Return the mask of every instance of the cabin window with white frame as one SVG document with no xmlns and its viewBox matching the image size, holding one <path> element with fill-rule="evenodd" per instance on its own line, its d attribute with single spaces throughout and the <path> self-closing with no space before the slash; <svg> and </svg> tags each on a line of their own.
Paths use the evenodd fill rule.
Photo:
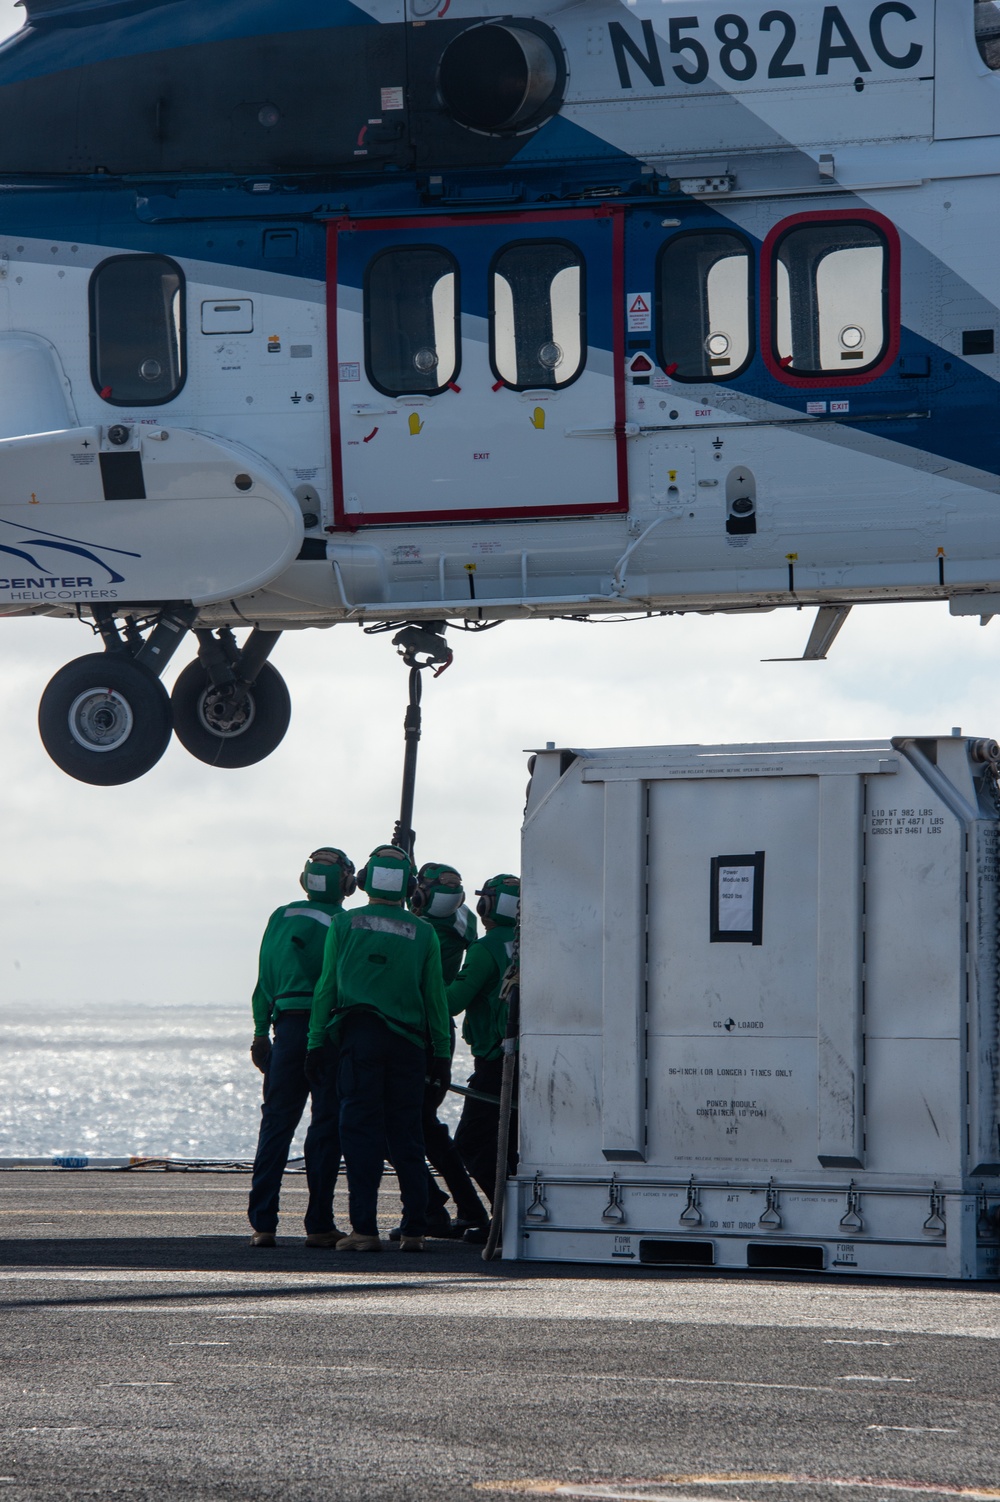
<svg viewBox="0 0 1000 1502">
<path fill-rule="evenodd" d="M 404 246 L 380 252 L 368 266 L 365 282 L 365 366 L 371 384 L 387 395 L 437 394 L 445 390 L 458 374 L 459 346 L 458 336 L 459 302 L 458 269 L 453 257 L 442 248 L 431 246 Z"/>
<path fill-rule="evenodd" d="M 975 0 L 974 11 L 974 19 L 976 42 L 983 61 L 993 70 L 1000 70 L 1000 5 L 993 0 Z"/>
<path fill-rule="evenodd" d="M 855 375 L 875 366 L 884 354 L 889 333 L 887 316 L 889 259 L 884 236 L 870 223 L 836 221 L 793 227 L 779 240 L 774 270 L 773 303 L 774 353 L 781 367 L 800 376 Z"/>
<path fill-rule="evenodd" d="M 109 258 L 95 268 L 90 283 L 91 375 L 96 390 L 112 405 L 131 407 L 161 405 L 175 398 L 185 381 L 185 294 L 183 273 L 175 261 L 160 255 L 124 255 Z"/>
<path fill-rule="evenodd" d="M 678 381 L 727 380 L 743 371 L 752 353 L 753 303 L 753 257 L 748 243 L 733 232 L 682 232 L 667 242 L 660 251 L 658 266 L 657 327 L 660 363 Z"/>
<path fill-rule="evenodd" d="M 585 364 L 584 260 L 576 247 L 566 242 L 527 241 L 505 246 L 495 258 L 491 273 L 491 362 L 494 373 L 505 386 L 517 390 L 560 388 L 575 380 Z"/>
</svg>

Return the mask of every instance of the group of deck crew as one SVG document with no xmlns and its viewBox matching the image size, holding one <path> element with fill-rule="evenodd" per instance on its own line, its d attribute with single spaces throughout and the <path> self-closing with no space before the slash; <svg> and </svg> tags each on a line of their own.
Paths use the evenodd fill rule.
<svg viewBox="0 0 1000 1502">
<path fill-rule="evenodd" d="M 305 894 L 272 913 L 264 933 L 253 1001 L 252 1061 L 263 1074 L 262 1116 L 248 1208 L 253 1247 L 275 1246 L 281 1184 L 293 1137 L 311 1097 L 311 1114 L 303 1148 L 309 1199 L 305 1217 L 306 1245 L 346 1252 L 379 1251 L 378 1194 L 387 1157 L 396 1172 L 402 1206 L 401 1222 L 388 1234 L 404 1252 L 423 1251 L 428 1234 L 486 1243 L 490 1217 L 475 1185 L 492 1205 L 496 1175 L 502 1057 L 508 1010 L 502 986 L 512 958 L 519 909 L 520 879 L 506 873 L 490 878 L 477 893 L 481 935 L 456 868 L 438 863 L 414 867 L 406 850 L 387 844 L 375 849 L 359 872 L 343 850 L 330 846 L 312 851 L 299 880 Z M 474 1066 L 455 1139 L 437 1114 L 451 1083 L 456 1016 L 464 1013 L 463 1036 L 473 1053 Z M 332 1205 L 342 1161 L 347 1178 L 350 1232 L 336 1227 Z M 343 907 L 357 890 L 368 898 L 364 906 Z M 509 1168 L 517 1162 L 512 1140 L 507 1143 Z"/>
</svg>

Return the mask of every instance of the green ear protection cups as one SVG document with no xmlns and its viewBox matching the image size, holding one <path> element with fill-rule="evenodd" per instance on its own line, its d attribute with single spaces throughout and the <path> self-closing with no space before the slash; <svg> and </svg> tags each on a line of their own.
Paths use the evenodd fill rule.
<svg viewBox="0 0 1000 1502">
<path fill-rule="evenodd" d="M 371 897 L 402 903 L 411 897 L 416 885 L 412 864 L 406 852 L 400 848 L 386 845 L 375 848 L 358 874 L 357 883 Z"/>
<path fill-rule="evenodd" d="M 466 899 L 460 873 L 455 868 L 439 863 L 424 863 L 417 874 L 416 882 L 408 904 L 414 915 L 435 918 L 442 918 L 452 916 Z"/>
<path fill-rule="evenodd" d="M 357 883 L 354 864 L 343 851 L 335 847 L 321 847 L 310 854 L 300 878 L 300 885 L 307 895 L 319 901 L 336 901 L 352 895 L 357 887 Z"/>
<path fill-rule="evenodd" d="M 499 926 L 515 927 L 519 916 L 520 878 L 510 874 L 499 874 L 485 882 L 483 888 L 476 891 L 479 898 L 476 911 L 482 919 L 491 920 Z"/>
</svg>

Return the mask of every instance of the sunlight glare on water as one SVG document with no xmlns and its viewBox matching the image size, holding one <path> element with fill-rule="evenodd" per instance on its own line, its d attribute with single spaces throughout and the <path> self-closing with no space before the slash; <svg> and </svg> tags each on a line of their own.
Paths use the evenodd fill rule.
<svg viewBox="0 0 1000 1502">
<path fill-rule="evenodd" d="M 248 1059 L 252 1029 L 248 1005 L 228 1003 L 196 1004 L 184 1002 L 148 1005 L 120 1002 L 83 1006 L 69 1002 L 39 1005 L 0 1021 L 0 1044 L 5 1062 L 5 1087 L 0 1096 L 0 1157 L 47 1157 L 66 1154 L 113 1158 L 134 1155 L 234 1159 L 252 1158 L 258 1131 L 261 1077 Z M 454 1128 L 462 1105 L 458 1095 L 449 1095 L 441 1114 Z M 455 1078 L 462 1082 L 472 1065 L 465 1053 L 456 1058 Z M 292 1155 L 301 1154 L 302 1127 L 293 1144 Z"/>
</svg>

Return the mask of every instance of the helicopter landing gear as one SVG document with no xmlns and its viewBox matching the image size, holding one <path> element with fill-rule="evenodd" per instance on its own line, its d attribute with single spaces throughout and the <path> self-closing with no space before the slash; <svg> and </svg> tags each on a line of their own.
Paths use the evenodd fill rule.
<svg viewBox="0 0 1000 1502">
<path fill-rule="evenodd" d="M 230 628 L 223 628 L 215 635 L 209 630 L 196 631 L 200 655 L 178 675 L 171 697 L 174 732 L 187 751 L 209 765 L 233 769 L 250 766 L 268 757 L 284 737 L 290 721 L 291 700 L 284 680 L 266 658 L 282 633 L 254 630 L 241 651 Z"/>
<path fill-rule="evenodd" d="M 168 746 L 172 728 L 169 696 L 158 678 L 129 657 L 95 653 L 73 660 L 60 669 L 49 682 L 40 701 L 38 722 L 41 739 L 50 757 L 65 773 L 81 781 L 100 786 L 118 785 L 139 778 L 157 763 Z"/>
<path fill-rule="evenodd" d="M 141 625 L 133 616 L 126 617 L 121 632 L 110 610 L 95 611 L 95 622 L 105 644 L 104 654 L 89 654 L 69 662 L 53 676 L 44 692 L 39 707 L 39 730 L 45 749 L 61 770 L 80 781 L 103 786 L 119 785 L 145 775 L 161 758 L 169 742 L 172 726 L 170 700 L 158 676 L 198 614 L 195 607 L 182 604 L 166 607 L 153 618 L 148 636 L 143 638 Z"/>
</svg>

